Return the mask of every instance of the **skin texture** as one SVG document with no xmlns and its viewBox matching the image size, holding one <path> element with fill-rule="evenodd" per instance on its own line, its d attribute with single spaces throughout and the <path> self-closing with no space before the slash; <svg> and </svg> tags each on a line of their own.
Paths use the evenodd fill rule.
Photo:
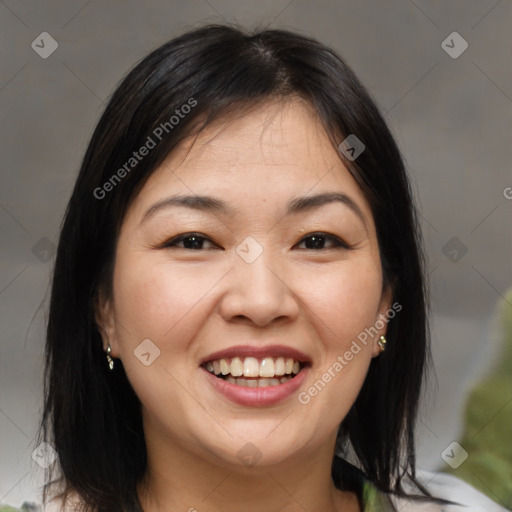
<svg viewBox="0 0 512 512">
<path fill-rule="evenodd" d="M 269 407 L 248 407 L 232 403 L 213 389 L 199 364 L 207 354 L 240 344 L 259 346 L 279 344 L 298 348 L 313 360 L 309 376 L 298 392 L 305 391 L 348 350 L 361 331 L 371 326 L 391 307 L 389 293 L 382 294 L 382 274 L 377 239 L 369 204 L 339 156 L 310 106 L 295 97 L 285 102 L 267 102 L 246 115 L 209 126 L 192 145 L 192 138 L 181 144 L 153 174 L 128 209 L 122 225 L 116 253 L 113 300 L 102 300 L 96 317 L 106 345 L 111 343 L 113 357 L 121 359 L 131 384 L 142 402 L 144 427 L 148 453 L 148 472 L 138 491 L 145 511 L 184 510 L 233 512 L 249 502 L 251 511 L 359 511 L 355 494 L 335 490 L 330 473 L 337 430 L 359 393 L 372 358 L 379 355 L 378 333 L 306 406 L 298 402 L 297 392 L 283 402 Z M 227 214 L 174 207 L 159 210 L 142 222 L 145 212 L 156 202 L 175 194 L 211 195 L 228 203 L 234 212 Z M 338 202 L 285 216 L 285 207 L 291 199 L 324 192 L 347 194 L 362 212 L 363 220 L 348 206 Z M 160 349 L 160 355 L 147 367 L 133 354 L 137 346 L 148 337 Z M 247 263 L 235 250 L 250 235 L 264 251 L 253 263 Z M 249 468 L 236 455 L 248 441 L 255 446 L 261 459 Z M 190 231 L 207 237 L 195 250 L 190 240 L 164 248 L 164 242 Z M 334 235 L 350 245 L 349 249 L 328 238 L 315 247 L 306 236 L 319 231 Z"/>
</svg>

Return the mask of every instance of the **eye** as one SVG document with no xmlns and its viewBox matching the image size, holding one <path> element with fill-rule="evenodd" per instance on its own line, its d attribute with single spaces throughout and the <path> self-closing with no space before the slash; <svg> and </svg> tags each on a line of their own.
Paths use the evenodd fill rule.
<svg viewBox="0 0 512 512">
<path fill-rule="evenodd" d="M 298 246 L 306 244 L 305 249 L 322 250 L 337 248 L 351 249 L 351 246 L 338 237 L 324 232 L 316 232 L 305 237 L 297 244 Z M 173 247 L 191 250 L 200 250 L 209 249 L 204 247 L 205 243 L 210 244 L 211 248 L 220 247 L 207 237 L 198 233 L 186 233 L 172 238 L 162 244 L 161 248 L 169 248 Z M 326 242 L 332 246 L 326 248 Z"/>
<path fill-rule="evenodd" d="M 212 246 L 217 246 L 210 239 L 198 233 L 186 233 L 172 238 L 164 243 L 161 247 L 164 248 L 176 247 L 181 248 L 192 250 L 202 250 L 205 242 L 208 242 L 212 244 Z"/>
<path fill-rule="evenodd" d="M 312 249 L 316 250 L 320 249 L 330 249 L 340 247 L 346 249 L 351 249 L 351 246 L 339 238 L 339 237 L 322 232 L 317 232 L 309 235 L 305 237 L 300 241 L 298 245 L 306 244 L 306 249 Z M 325 242 L 328 241 L 331 243 L 331 247 L 325 247 Z"/>
</svg>

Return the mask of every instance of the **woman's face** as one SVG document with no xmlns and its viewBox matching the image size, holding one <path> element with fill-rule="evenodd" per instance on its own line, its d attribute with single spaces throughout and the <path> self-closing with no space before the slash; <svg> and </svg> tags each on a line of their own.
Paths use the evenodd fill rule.
<svg viewBox="0 0 512 512">
<path fill-rule="evenodd" d="M 154 439 L 216 463 L 241 466 L 256 461 L 259 465 L 293 463 L 326 446 L 332 451 L 337 428 L 353 404 L 365 378 L 372 357 L 378 356 L 377 338 L 385 329 L 379 320 L 391 304 L 382 293 L 382 273 L 374 223 L 367 200 L 330 143 L 311 107 L 298 100 L 286 103 L 268 103 L 245 116 L 207 128 L 192 146 L 188 140 L 151 176 L 128 210 L 119 236 L 115 265 L 113 302 L 104 305 L 98 318 L 107 332 L 113 356 L 121 359 L 131 384 L 142 403 L 145 433 L 148 442 Z M 377 323 L 382 329 L 363 344 L 360 334 Z M 169 198 L 208 197 L 179 203 Z"/>
</svg>

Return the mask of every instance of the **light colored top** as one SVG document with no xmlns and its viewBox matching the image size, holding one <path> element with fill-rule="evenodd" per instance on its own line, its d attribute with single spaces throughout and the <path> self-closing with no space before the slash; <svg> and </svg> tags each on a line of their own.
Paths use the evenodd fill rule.
<svg viewBox="0 0 512 512">
<path fill-rule="evenodd" d="M 442 505 L 435 503 L 397 497 L 380 491 L 370 482 L 366 480 L 363 484 L 363 512 L 499 512 L 512 512 L 496 503 L 482 493 L 463 481 L 451 475 L 421 470 L 417 470 L 416 475 L 417 479 L 433 496 L 458 503 L 458 505 Z M 76 501 L 69 503 L 64 507 L 56 500 L 49 502 L 42 512 L 74 512 L 79 501 L 75 499 Z M 419 494 L 414 485 L 407 481 L 403 481 L 403 487 L 409 494 Z"/>
<path fill-rule="evenodd" d="M 397 497 L 378 491 L 370 482 L 366 481 L 363 487 L 363 512 L 463 512 L 510 512 L 509 510 L 494 502 L 488 497 L 465 482 L 451 475 L 421 470 L 417 470 L 416 475 L 418 481 L 435 497 L 454 502 L 459 505 L 441 505 L 437 503 L 427 502 Z M 414 485 L 404 480 L 404 489 L 411 494 L 419 494 Z"/>
</svg>

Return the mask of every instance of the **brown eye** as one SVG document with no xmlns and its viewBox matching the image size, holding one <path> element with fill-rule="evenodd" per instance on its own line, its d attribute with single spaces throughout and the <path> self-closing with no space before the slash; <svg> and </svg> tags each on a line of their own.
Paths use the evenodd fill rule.
<svg viewBox="0 0 512 512">
<path fill-rule="evenodd" d="M 317 250 L 337 248 L 340 247 L 346 249 L 350 249 L 350 246 L 345 242 L 336 236 L 321 232 L 317 232 L 309 235 L 301 240 L 298 245 L 306 243 L 306 249 L 310 249 Z M 326 242 L 331 242 L 331 247 L 325 247 Z"/>
<path fill-rule="evenodd" d="M 189 233 L 180 235 L 169 240 L 162 245 L 163 248 L 169 248 L 174 247 L 181 248 L 189 250 L 200 250 L 204 249 L 204 243 L 206 242 L 216 246 L 210 239 L 200 234 L 196 233 Z"/>
</svg>

